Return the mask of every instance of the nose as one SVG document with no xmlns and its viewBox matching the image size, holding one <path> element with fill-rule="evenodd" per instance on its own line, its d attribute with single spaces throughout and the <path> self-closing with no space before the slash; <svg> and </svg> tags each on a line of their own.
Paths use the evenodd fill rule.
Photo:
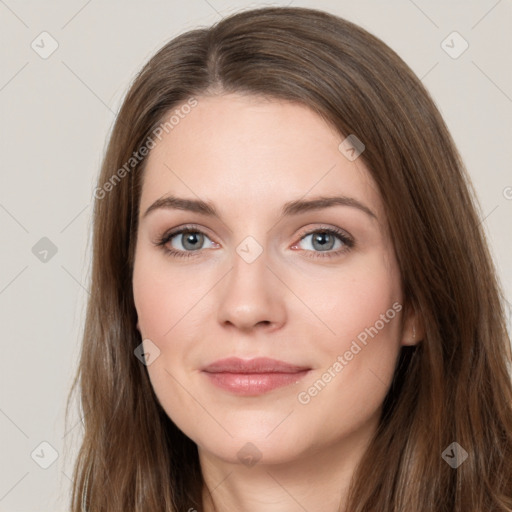
<svg viewBox="0 0 512 512">
<path fill-rule="evenodd" d="M 269 268 L 266 252 L 264 251 L 257 259 L 249 263 L 235 252 L 233 256 L 233 267 L 220 285 L 218 297 L 218 320 L 221 325 L 245 331 L 251 331 L 255 329 L 263 329 L 268 332 L 278 329 L 286 322 L 286 313 L 285 302 L 286 288 L 280 280 L 275 276 L 275 270 Z"/>
</svg>

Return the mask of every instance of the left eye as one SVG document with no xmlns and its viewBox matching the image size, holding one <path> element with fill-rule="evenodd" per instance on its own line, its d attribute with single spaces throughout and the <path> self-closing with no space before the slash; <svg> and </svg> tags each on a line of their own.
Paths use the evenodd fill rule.
<svg viewBox="0 0 512 512">
<path fill-rule="evenodd" d="M 322 252 L 339 249 L 348 242 L 345 238 L 338 234 L 327 230 L 319 230 L 305 235 L 294 247 L 296 247 L 303 242 L 308 241 L 305 245 L 301 247 L 302 249 Z"/>
</svg>

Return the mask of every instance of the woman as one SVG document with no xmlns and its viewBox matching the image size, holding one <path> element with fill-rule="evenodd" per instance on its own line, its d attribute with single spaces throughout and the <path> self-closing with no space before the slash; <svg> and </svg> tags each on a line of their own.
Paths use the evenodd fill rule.
<svg viewBox="0 0 512 512">
<path fill-rule="evenodd" d="M 129 90 L 114 126 L 95 193 L 92 283 L 78 377 L 85 430 L 75 469 L 72 511 L 285 511 L 512 511 L 512 387 L 509 369 L 512 357 L 504 320 L 503 299 L 479 220 L 474 194 L 457 150 L 431 97 L 404 62 L 386 45 L 354 24 L 320 11 L 298 8 L 265 8 L 236 14 L 207 29 L 189 31 L 166 44 L 145 66 Z"/>
</svg>

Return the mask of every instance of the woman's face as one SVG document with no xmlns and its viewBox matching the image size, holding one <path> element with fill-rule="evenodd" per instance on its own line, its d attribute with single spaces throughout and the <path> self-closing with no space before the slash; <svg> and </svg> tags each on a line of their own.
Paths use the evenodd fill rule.
<svg viewBox="0 0 512 512">
<path fill-rule="evenodd" d="M 222 95 L 214 97 L 201 97 L 157 143 L 148 156 L 141 196 L 133 285 L 138 324 L 149 359 L 147 369 L 158 400 L 174 423 L 206 453 L 227 461 L 251 464 L 258 461 L 272 463 L 290 461 L 323 450 L 347 454 L 377 427 L 382 404 L 391 382 L 401 344 L 411 344 L 411 330 L 403 322 L 400 276 L 378 191 L 361 159 L 340 136 L 312 111 L 298 104 L 238 95 Z M 256 358 L 266 358 L 277 361 L 252 361 Z M 186 227 L 189 233 L 175 233 Z"/>
</svg>

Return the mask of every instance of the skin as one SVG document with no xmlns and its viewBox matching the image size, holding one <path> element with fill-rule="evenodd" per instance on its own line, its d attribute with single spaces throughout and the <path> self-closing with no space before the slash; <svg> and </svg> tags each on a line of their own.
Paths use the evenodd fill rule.
<svg viewBox="0 0 512 512">
<path fill-rule="evenodd" d="M 422 338 L 420 319 L 397 312 L 362 349 L 306 405 L 298 400 L 299 393 L 306 391 L 348 350 L 359 334 L 377 322 L 395 303 L 402 304 L 400 276 L 380 195 L 361 158 L 351 161 L 337 148 L 344 138 L 309 108 L 295 103 L 235 94 L 198 97 L 198 103 L 149 153 L 141 195 L 133 284 L 139 331 L 148 350 L 156 345 L 161 353 L 146 367 L 158 399 L 173 422 L 198 445 L 201 467 L 208 489 L 203 494 L 206 511 L 266 511 L 341 510 L 351 475 L 377 427 L 382 404 L 391 383 L 400 348 Z M 301 381 L 255 396 L 239 396 L 215 387 L 200 369 L 213 361 L 230 356 L 244 358 L 269 357 L 312 368 Z M 154 243 L 167 231 L 190 223 L 207 235 L 190 258 L 172 257 Z M 356 199 L 375 212 L 376 219 L 354 207 L 341 205 L 282 218 L 279 211 L 287 201 L 342 194 Z M 210 201 L 220 213 L 221 220 L 194 212 L 162 208 L 143 215 L 152 202 L 170 193 L 179 197 Z M 345 247 L 339 239 L 324 252 L 313 244 L 312 233 L 327 227 L 341 228 L 355 240 L 355 247 L 329 259 L 325 254 Z M 250 264 L 235 250 L 248 235 L 254 238 L 264 251 Z M 185 251 L 186 235 L 177 235 L 165 247 Z M 253 466 L 242 463 L 237 454 L 241 449 L 259 459 Z"/>
</svg>

